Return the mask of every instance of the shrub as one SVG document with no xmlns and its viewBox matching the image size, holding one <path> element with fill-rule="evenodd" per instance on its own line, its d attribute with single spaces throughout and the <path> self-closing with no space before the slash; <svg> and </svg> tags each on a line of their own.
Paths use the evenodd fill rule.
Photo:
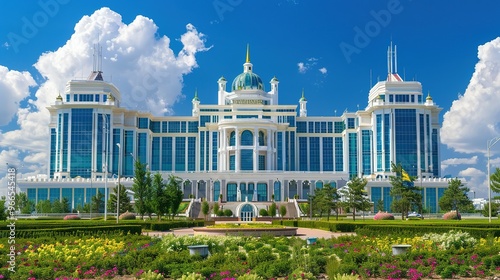
<svg viewBox="0 0 500 280">
<path fill-rule="evenodd" d="M 383 212 L 379 212 L 374 216 L 374 220 L 395 220 L 394 215 L 390 214 L 392 213 Z"/>
<path fill-rule="evenodd" d="M 446 220 L 461 220 L 461 215 L 455 211 L 451 211 L 451 212 L 446 213 L 443 215 L 443 219 Z"/>
<path fill-rule="evenodd" d="M 72 214 L 68 214 L 70 215 L 66 215 L 64 218 L 64 220 L 80 220 L 81 218 L 80 216 Z"/>
<path fill-rule="evenodd" d="M 124 213 L 119 216 L 119 219 L 122 220 L 134 220 L 136 219 L 136 215 L 127 211 L 127 212 Z"/>
<path fill-rule="evenodd" d="M 262 216 L 268 216 L 268 211 L 267 210 L 262 208 L 262 209 L 259 210 L 259 215 Z"/>
<path fill-rule="evenodd" d="M 225 209 L 224 212 L 224 216 L 231 217 L 233 214 L 233 212 L 229 209 Z"/>
</svg>

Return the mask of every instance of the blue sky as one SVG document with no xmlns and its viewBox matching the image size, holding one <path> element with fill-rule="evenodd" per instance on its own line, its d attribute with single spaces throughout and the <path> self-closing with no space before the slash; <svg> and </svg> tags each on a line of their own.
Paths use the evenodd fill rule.
<svg viewBox="0 0 500 280">
<path fill-rule="evenodd" d="M 64 87 L 67 79 L 86 77 L 91 70 L 91 47 L 99 35 L 103 44 L 103 71 L 107 80 L 112 80 L 127 97 L 128 85 L 140 85 L 144 71 L 162 71 L 170 77 L 168 82 L 160 82 L 149 96 L 158 104 L 163 104 L 166 110 L 151 105 L 136 105 L 138 109 L 177 115 L 190 115 L 191 100 L 196 87 L 202 103 L 217 103 L 216 81 L 222 75 L 230 81 L 242 71 L 246 46 L 250 44 L 254 72 L 260 75 L 269 89 L 269 80 L 275 75 L 280 81 L 280 104 L 297 104 L 303 87 L 308 101 L 308 115 L 320 116 L 340 115 L 344 110 L 353 111 L 366 107 L 371 75 L 372 85 L 387 74 L 386 50 L 392 39 L 398 50 L 398 73 L 407 80 L 417 80 L 422 83 L 424 93 L 430 92 L 434 100 L 443 110 L 440 118 L 443 122 L 441 158 L 443 162 L 442 173 L 466 178 L 477 196 L 486 196 L 486 141 L 500 135 L 498 104 L 500 100 L 500 48 L 498 12 L 500 5 L 499 1 L 438 1 L 394 0 L 385 1 L 223 0 L 207 1 L 95 1 L 42 0 L 38 1 L 4 1 L 0 13 L 0 95 L 5 102 L 0 122 L 0 161 L 23 166 L 19 172 L 27 176 L 46 172 L 47 155 L 43 148 L 48 144 L 46 107 Z M 492 168 L 500 165 L 500 145 L 492 147 Z M 163 47 L 172 52 L 166 59 L 153 52 Z M 99 25 L 105 22 L 117 23 L 122 29 L 103 26 L 99 34 Z M 137 43 L 142 38 L 147 38 L 147 44 Z M 483 49 L 478 58 L 478 46 Z"/>
</svg>

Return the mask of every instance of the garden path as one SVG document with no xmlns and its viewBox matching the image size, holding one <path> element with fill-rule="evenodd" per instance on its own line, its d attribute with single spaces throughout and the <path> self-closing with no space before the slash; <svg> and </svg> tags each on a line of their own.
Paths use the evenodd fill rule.
<svg viewBox="0 0 500 280">
<path fill-rule="evenodd" d="M 353 235 L 356 233 L 346 233 L 332 232 L 324 230 L 317 229 L 303 228 L 297 228 L 297 236 L 303 239 L 310 237 L 324 238 L 328 239 L 329 238 L 336 237 L 344 235 Z M 191 235 L 195 234 L 192 228 L 181 228 L 183 229 L 178 229 L 166 231 L 154 231 L 144 232 L 143 234 L 151 236 L 161 236 L 167 234 L 173 234 L 176 236 Z"/>
</svg>

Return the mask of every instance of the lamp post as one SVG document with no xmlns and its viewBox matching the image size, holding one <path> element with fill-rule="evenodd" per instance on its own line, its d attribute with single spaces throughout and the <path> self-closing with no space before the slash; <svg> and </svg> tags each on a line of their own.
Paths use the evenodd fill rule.
<svg viewBox="0 0 500 280">
<path fill-rule="evenodd" d="M 104 150 L 104 165 L 103 163 L 105 181 L 104 192 L 105 190 L 104 199 L 104 220 L 107 221 L 107 203 L 108 191 L 107 187 L 108 167 L 108 137 L 109 137 L 107 124 L 108 120 L 106 115 L 102 114 L 103 122 L 103 131 L 104 137 L 103 137 L 105 142 L 103 152 Z"/>
<path fill-rule="evenodd" d="M 116 201 L 117 205 L 117 212 L 116 223 L 119 223 L 119 211 L 120 187 L 120 174 L 122 166 L 121 146 L 120 144 L 121 143 L 117 143 L 119 160 L 118 169 L 118 180 L 117 193 L 117 197 Z"/>
<path fill-rule="evenodd" d="M 496 137 L 487 141 L 487 170 L 488 176 L 487 180 L 488 184 L 488 201 L 489 213 L 488 218 L 490 224 L 492 215 L 491 210 L 491 180 L 490 175 L 491 177 L 490 170 L 490 148 L 495 145 L 499 140 L 500 142 L 500 137 Z"/>
</svg>

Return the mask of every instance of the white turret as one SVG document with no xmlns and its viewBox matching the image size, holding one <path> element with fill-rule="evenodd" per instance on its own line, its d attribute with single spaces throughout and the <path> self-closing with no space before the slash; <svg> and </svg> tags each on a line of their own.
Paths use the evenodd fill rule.
<svg viewBox="0 0 500 280">
<path fill-rule="evenodd" d="M 299 101 L 300 105 L 300 117 L 307 117 L 307 106 L 306 108 L 307 101 L 304 94 L 304 88 L 302 91 L 302 96 Z"/>
</svg>

